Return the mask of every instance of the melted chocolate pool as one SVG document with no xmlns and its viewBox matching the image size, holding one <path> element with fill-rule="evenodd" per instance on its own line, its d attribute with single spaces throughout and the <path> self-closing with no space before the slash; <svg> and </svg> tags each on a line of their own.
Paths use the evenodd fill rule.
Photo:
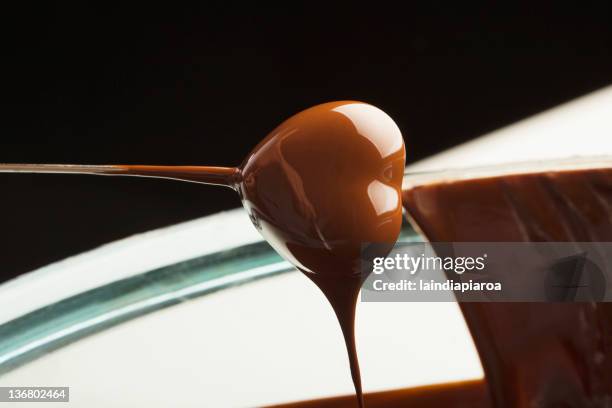
<svg viewBox="0 0 612 408">
<path fill-rule="evenodd" d="M 608 407 L 612 402 L 612 303 L 461 303 L 461 308 L 479 352 L 494 407 Z M 564 242 L 612 242 L 612 169 L 602 168 L 521 174 L 433 183 L 411 187 L 404 191 L 403 200 L 411 221 L 431 242 Z"/>
</svg>

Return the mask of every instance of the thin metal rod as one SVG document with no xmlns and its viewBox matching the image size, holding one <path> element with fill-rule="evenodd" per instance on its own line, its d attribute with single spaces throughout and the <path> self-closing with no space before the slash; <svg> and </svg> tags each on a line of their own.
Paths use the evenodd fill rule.
<svg viewBox="0 0 612 408">
<path fill-rule="evenodd" d="M 35 173 L 58 174 L 80 174 L 126 176 L 157 178 L 208 184 L 220 185 L 235 188 L 240 179 L 240 169 L 233 167 L 191 166 L 164 166 L 142 165 L 86 165 L 64 164 L 0 164 L 0 173 Z"/>
</svg>

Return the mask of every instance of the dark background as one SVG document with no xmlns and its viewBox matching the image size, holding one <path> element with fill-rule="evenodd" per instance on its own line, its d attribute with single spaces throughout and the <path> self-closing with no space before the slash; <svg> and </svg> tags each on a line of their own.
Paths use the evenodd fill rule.
<svg viewBox="0 0 612 408">
<path fill-rule="evenodd" d="M 612 27 L 608 10 L 594 9 L 555 11 L 477 10 L 473 12 L 418 12 L 409 7 L 403 10 L 338 9 L 254 10 L 173 9 L 167 3 L 162 9 L 32 8 L 6 15 L 2 64 L 10 70 L 3 77 L 4 114 L 0 152 L 0 162 L 189 164 L 206 165 L 238 165 L 251 148 L 283 119 L 311 105 L 338 99 L 364 100 L 380 107 L 394 117 L 406 139 L 408 161 L 414 161 L 606 85 L 612 83 Z M 228 189 L 156 180 L 83 176 L 0 174 L 1 201 L 0 281 L 40 266 L 118 238 L 239 206 L 237 195 Z"/>
</svg>

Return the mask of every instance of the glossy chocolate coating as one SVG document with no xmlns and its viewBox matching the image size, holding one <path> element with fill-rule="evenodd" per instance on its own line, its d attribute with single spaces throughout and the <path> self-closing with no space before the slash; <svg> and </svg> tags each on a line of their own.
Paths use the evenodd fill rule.
<svg viewBox="0 0 612 408">
<path fill-rule="evenodd" d="M 361 245 L 368 242 L 395 242 L 399 234 L 402 221 L 401 190 L 405 159 L 404 143 L 399 129 L 389 116 L 374 106 L 358 102 L 347 101 L 322 104 L 299 113 L 287 120 L 275 129 L 255 148 L 242 165 L 242 181 L 239 188 L 244 205 L 256 227 L 278 252 L 307 274 L 338 275 L 359 275 L 358 261 Z"/>
<path fill-rule="evenodd" d="M 401 188 L 405 162 L 405 150 L 402 136 L 397 126 L 387 114 L 372 105 L 351 101 L 322 104 L 301 112 L 285 121 L 268 135 L 245 160 L 241 168 L 241 179 L 238 189 L 244 205 L 253 223 L 273 248 L 308 276 L 322 291 L 333 307 L 343 332 L 348 352 L 352 376 L 360 406 L 364 405 L 354 335 L 355 305 L 362 281 L 359 267 L 362 245 L 372 242 L 394 244 L 399 235 L 402 222 Z"/>
</svg>

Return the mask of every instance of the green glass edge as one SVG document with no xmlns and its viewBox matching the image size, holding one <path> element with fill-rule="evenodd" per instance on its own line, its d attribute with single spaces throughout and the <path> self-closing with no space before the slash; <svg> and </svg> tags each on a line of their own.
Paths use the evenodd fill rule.
<svg viewBox="0 0 612 408">
<path fill-rule="evenodd" d="M 36 310 L 0 326 L 0 376 L 41 356 L 88 336 L 133 319 L 179 303 L 230 287 L 296 270 L 289 263 L 284 261 L 265 241 L 247 245 L 180 262 L 121 280 L 87 291 Z M 421 239 L 408 223 L 404 223 L 399 242 L 417 242 Z"/>
</svg>

